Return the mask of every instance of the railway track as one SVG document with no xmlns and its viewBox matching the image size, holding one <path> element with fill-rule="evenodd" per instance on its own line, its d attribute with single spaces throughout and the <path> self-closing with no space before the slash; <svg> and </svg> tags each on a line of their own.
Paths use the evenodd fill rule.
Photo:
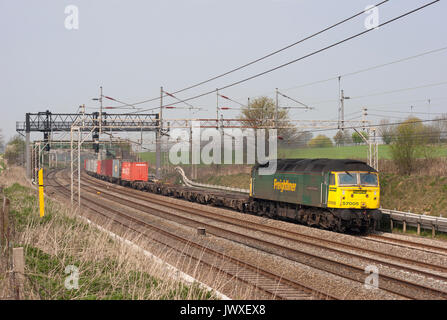
<svg viewBox="0 0 447 320">
<path fill-rule="evenodd" d="M 293 281 L 248 263 L 223 254 L 190 239 L 186 239 L 149 223 L 143 219 L 112 208 L 104 203 L 103 198 L 95 199 L 91 197 L 98 191 L 94 191 L 89 195 L 82 195 L 83 206 L 96 213 L 111 220 L 115 223 L 135 232 L 147 238 L 147 230 L 151 230 L 158 235 L 149 239 L 177 253 L 185 258 L 212 269 L 217 272 L 222 273 L 231 278 L 252 286 L 258 290 L 275 299 L 337 299 L 326 293 L 322 293 Z M 57 175 L 63 172 L 51 172 L 48 177 L 57 184 L 53 190 L 67 197 L 70 193 L 66 183 L 61 182 L 62 179 Z"/>
<path fill-rule="evenodd" d="M 264 224 L 253 222 L 247 225 L 246 220 L 238 218 L 220 215 L 208 210 L 201 210 L 196 207 L 190 208 L 159 199 L 155 196 L 149 193 L 140 194 L 130 189 L 124 187 L 120 187 L 121 192 L 140 200 L 147 201 L 185 212 L 208 219 L 238 227 L 243 227 L 251 231 L 256 232 L 260 231 L 268 235 L 279 237 L 285 240 L 307 244 L 322 249 L 326 249 L 339 254 L 350 254 L 345 258 L 360 258 L 364 259 L 370 263 L 379 263 L 391 267 L 399 268 L 405 271 L 419 273 L 422 275 L 445 281 L 447 281 L 447 267 L 425 262 L 421 262 L 415 259 L 396 255 L 397 254 L 385 254 L 381 251 L 352 245 L 339 241 L 324 239 L 314 236 L 270 226 Z M 100 191 L 105 195 L 117 197 L 117 202 L 121 198 L 120 194 L 112 193 L 104 191 L 103 187 L 107 186 L 106 182 L 92 178 L 86 175 L 85 178 L 93 185 L 97 187 L 96 191 Z M 441 275 L 431 272 L 425 272 L 422 270 L 395 264 L 389 261 L 390 258 L 397 261 L 429 270 L 445 273 L 445 275 Z M 176 216 L 184 222 L 192 224 L 193 228 L 203 224 L 198 221 L 186 218 L 182 216 Z M 368 258 L 365 254 L 372 254 L 384 258 L 381 260 Z M 356 251 L 360 253 L 350 252 L 346 252 L 346 250 Z M 204 224 L 208 227 L 213 227 L 212 225 Z M 176 217 L 172 213 L 169 217 Z M 148 210 L 148 207 L 143 208 Z"/>
<path fill-rule="evenodd" d="M 256 243 L 253 247 L 275 254 L 280 255 L 287 258 L 330 273 L 363 283 L 365 278 L 364 268 L 342 261 L 335 261 L 322 256 L 261 240 L 259 234 L 255 237 L 223 229 L 211 224 L 187 218 L 183 215 L 175 214 L 164 209 L 157 208 L 157 213 L 160 217 L 179 221 L 192 227 L 205 226 L 212 234 L 248 245 L 247 238 Z M 446 282 L 446 267 L 420 262 L 414 259 L 398 257 L 401 262 L 411 263 L 421 269 L 376 259 L 347 252 L 343 252 L 346 256 L 345 261 L 349 261 L 352 257 L 360 258 L 364 261 L 391 267 L 401 273 L 401 278 L 392 275 L 380 274 L 381 282 L 380 288 L 406 298 L 417 299 L 447 299 L 447 293 L 425 284 L 412 282 L 406 278 L 405 272 L 415 273 L 425 277 Z M 238 221 L 238 226 L 258 233 L 260 228 L 274 230 L 281 233 L 291 233 L 302 238 L 294 239 L 289 236 L 287 240 L 300 241 L 296 244 L 302 244 L 305 237 L 301 234 L 291 232 L 253 223 L 247 224 L 245 220 L 218 216 L 215 212 L 210 213 L 206 209 L 200 210 L 195 205 L 193 210 L 184 205 L 173 204 L 169 198 L 154 200 L 157 196 L 146 192 L 141 193 L 131 189 L 114 185 L 88 176 L 83 176 L 89 183 L 95 185 L 92 191 L 100 191 L 104 196 L 113 197 L 115 201 L 122 201 L 128 198 L 121 198 L 125 194 L 130 197 L 148 202 L 157 202 L 162 205 L 183 213 L 188 212 L 197 216 L 201 215 L 207 219 L 219 220 L 229 224 L 236 225 L 235 221 Z M 338 245 L 365 252 L 369 251 L 388 259 L 397 257 L 388 254 L 338 243 Z M 140 203 L 126 201 L 127 205 L 147 211 L 150 210 L 154 211 L 154 208 Z M 334 242 L 315 237 L 308 237 L 306 244 L 317 246 L 317 241 L 334 244 Z M 105 188 L 119 188 L 119 193 L 115 193 Z M 325 247 L 325 249 L 342 253 L 339 249 Z M 445 274 L 437 274 L 430 271 L 435 270 Z M 93 186 L 84 185 L 85 189 Z"/>
<path fill-rule="evenodd" d="M 390 237 L 386 235 L 375 234 L 371 234 L 363 238 L 380 243 L 391 244 L 403 248 L 407 248 L 414 249 L 430 253 L 447 256 L 447 246 L 438 246 L 431 244 L 422 243 L 417 241 L 413 241 L 408 239 L 405 239 Z"/>
<path fill-rule="evenodd" d="M 222 216 L 215 213 L 211 213 L 206 210 L 198 210 L 196 206 L 192 208 L 172 203 L 170 198 L 159 200 L 160 196 L 144 192 L 140 192 L 127 188 L 115 185 L 87 176 L 82 176 L 89 184 L 83 183 L 83 187 L 93 193 L 100 192 L 102 197 L 107 197 L 111 200 L 118 202 L 142 211 L 154 213 L 160 217 L 175 220 L 193 227 L 206 226 L 208 232 L 213 234 L 249 245 L 246 240 L 256 241 L 254 247 L 303 263 L 303 258 L 307 258 L 306 265 L 357 281 L 364 282 L 364 269 L 345 262 L 335 261 L 305 252 L 265 241 L 221 228 L 169 212 L 165 209 L 151 207 L 122 197 L 126 194 L 134 199 L 159 205 L 185 213 L 193 214 L 209 220 L 219 220 L 219 222 L 235 226 L 247 228 L 254 232 L 262 232 L 296 242 L 316 245 L 321 249 L 325 245 L 327 250 L 341 254 L 350 254 L 346 261 L 353 257 L 360 258 L 371 263 L 373 262 L 403 271 L 410 272 L 441 281 L 445 282 L 447 279 L 445 274 L 446 268 L 442 266 L 419 262 L 414 259 L 389 255 L 365 248 L 360 248 L 350 245 L 279 229 L 264 225 L 250 222 L 248 227 L 245 220 Z M 416 283 L 393 276 L 380 274 L 381 282 L 380 288 L 406 298 L 419 299 L 447 299 L 447 293 L 443 291 L 424 284 Z M 345 250 L 355 250 L 364 254 L 373 254 L 381 256 L 383 259 L 379 261 L 370 257 L 361 256 L 357 253 L 340 252 L 341 248 Z M 400 265 L 382 260 L 391 258 L 397 260 L 401 263 L 406 263 L 411 266 Z M 120 189 L 119 193 L 113 192 L 116 188 Z M 328 245 L 339 246 L 327 248 Z M 438 274 L 432 271 L 445 273 L 444 274 Z"/>
</svg>

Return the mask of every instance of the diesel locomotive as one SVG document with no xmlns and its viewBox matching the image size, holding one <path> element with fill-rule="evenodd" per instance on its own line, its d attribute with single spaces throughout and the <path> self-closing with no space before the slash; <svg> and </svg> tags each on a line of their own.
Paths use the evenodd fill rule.
<svg viewBox="0 0 447 320">
<path fill-rule="evenodd" d="M 342 232 L 349 230 L 355 230 L 365 232 L 374 227 L 375 223 L 381 219 L 380 204 L 380 192 L 379 179 L 377 171 L 362 161 L 345 159 L 278 159 L 276 173 L 272 175 L 259 175 L 260 165 L 256 165 L 252 168 L 250 186 L 250 211 L 257 212 L 258 215 L 285 218 L 309 225 Z"/>
<path fill-rule="evenodd" d="M 287 220 L 339 232 L 354 231 L 365 233 L 374 228 L 377 222 L 381 219 L 380 204 L 380 190 L 378 172 L 362 161 L 345 159 L 277 159 L 277 171 L 271 175 L 259 175 L 260 164 L 252 167 L 250 181 L 250 192 L 248 197 L 243 195 L 214 190 L 203 190 L 184 186 L 164 184 L 156 181 L 148 181 L 148 163 L 128 162 L 117 160 L 86 160 L 84 167 L 88 174 L 107 181 L 141 190 L 182 199 L 203 204 L 229 208 L 238 211 L 266 217 Z"/>
</svg>

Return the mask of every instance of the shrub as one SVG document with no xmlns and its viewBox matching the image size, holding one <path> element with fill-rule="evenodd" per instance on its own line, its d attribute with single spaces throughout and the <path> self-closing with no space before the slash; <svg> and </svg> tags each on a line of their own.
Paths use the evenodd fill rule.
<svg viewBox="0 0 447 320">
<path fill-rule="evenodd" d="M 318 136 L 314 138 L 309 142 L 308 146 L 313 148 L 332 147 L 333 145 L 333 144 L 330 138 L 324 135 L 318 135 Z"/>
</svg>

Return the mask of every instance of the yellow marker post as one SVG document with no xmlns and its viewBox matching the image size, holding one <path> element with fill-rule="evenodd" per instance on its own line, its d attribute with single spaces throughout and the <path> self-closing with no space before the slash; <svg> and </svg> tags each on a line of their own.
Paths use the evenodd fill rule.
<svg viewBox="0 0 447 320">
<path fill-rule="evenodd" d="M 38 172 L 39 191 L 39 197 L 40 213 L 40 217 L 43 217 L 44 215 L 44 196 L 43 177 L 43 169 L 40 169 Z"/>
</svg>

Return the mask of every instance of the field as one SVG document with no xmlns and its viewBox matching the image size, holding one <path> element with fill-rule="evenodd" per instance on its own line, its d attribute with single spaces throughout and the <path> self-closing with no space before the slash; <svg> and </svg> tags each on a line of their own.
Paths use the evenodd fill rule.
<svg viewBox="0 0 447 320">
<path fill-rule="evenodd" d="M 359 145 L 357 146 L 342 146 L 338 147 L 318 148 L 285 149 L 278 150 L 278 156 L 281 158 L 323 158 L 344 159 L 348 158 L 359 159 L 367 159 L 367 145 Z M 379 159 L 391 159 L 391 151 L 389 145 L 379 145 Z"/>
<path fill-rule="evenodd" d="M 343 159 L 347 158 L 358 159 L 367 159 L 367 145 L 358 145 L 356 146 L 346 146 L 323 148 L 316 148 L 278 149 L 278 158 L 326 158 Z M 389 145 L 379 145 L 379 159 L 392 159 L 391 152 Z M 447 145 L 438 145 L 434 147 L 433 156 L 437 158 L 440 157 L 447 157 Z M 155 163 L 155 152 L 145 152 L 140 154 L 143 161 L 148 161 L 151 163 Z"/>
</svg>

